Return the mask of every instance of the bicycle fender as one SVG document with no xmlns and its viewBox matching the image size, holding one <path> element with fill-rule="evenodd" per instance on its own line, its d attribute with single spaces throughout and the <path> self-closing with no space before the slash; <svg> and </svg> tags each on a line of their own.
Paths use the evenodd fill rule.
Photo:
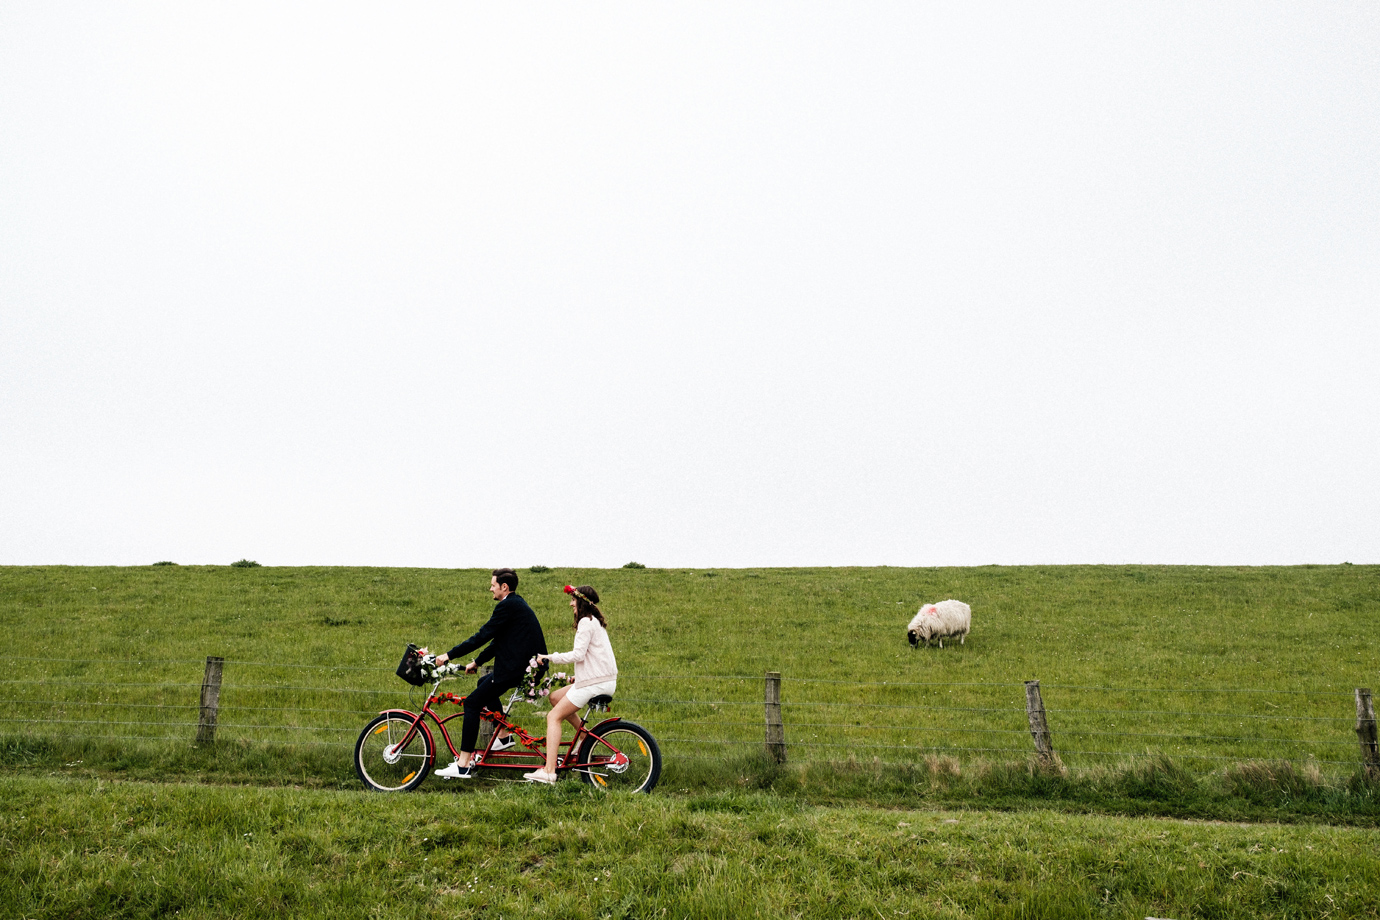
<svg viewBox="0 0 1380 920">
<path fill-rule="evenodd" d="M 605 719 L 596 724 L 591 728 L 586 727 L 588 731 L 593 732 L 597 731 L 601 727 L 622 721 L 621 717 L 617 716 L 612 716 Z"/>
<path fill-rule="evenodd" d="M 380 711 L 379 715 L 395 715 L 402 716 L 416 723 L 416 730 L 422 733 L 426 738 L 429 746 L 433 753 L 433 761 L 436 750 L 433 736 L 423 717 L 419 722 L 417 713 L 406 710 L 400 709 L 389 709 Z"/>
</svg>

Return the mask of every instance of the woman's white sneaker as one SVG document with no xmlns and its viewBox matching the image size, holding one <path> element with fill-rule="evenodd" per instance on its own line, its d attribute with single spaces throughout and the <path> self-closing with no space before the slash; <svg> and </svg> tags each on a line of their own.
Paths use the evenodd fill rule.
<svg viewBox="0 0 1380 920">
<path fill-rule="evenodd" d="M 545 771 L 544 769 L 537 769 L 537 770 L 524 774 L 524 780 L 528 782 L 535 782 L 550 785 L 554 785 L 557 779 L 556 775 Z"/>
</svg>

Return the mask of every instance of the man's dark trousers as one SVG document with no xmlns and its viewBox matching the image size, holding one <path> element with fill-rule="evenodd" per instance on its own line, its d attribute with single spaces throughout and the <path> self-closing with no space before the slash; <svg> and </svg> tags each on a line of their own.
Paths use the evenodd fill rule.
<svg viewBox="0 0 1380 920">
<path fill-rule="evenodd" d="M 481 677 L 474 691 L 465 698 L 460 746 L 460 750 L 473 752 L 476 748 L 482 710 L 501 710 L 500 700 L 502 695 L 519 684 L 522 676 L 500 683 L 492 673 Z"/>
</svg>

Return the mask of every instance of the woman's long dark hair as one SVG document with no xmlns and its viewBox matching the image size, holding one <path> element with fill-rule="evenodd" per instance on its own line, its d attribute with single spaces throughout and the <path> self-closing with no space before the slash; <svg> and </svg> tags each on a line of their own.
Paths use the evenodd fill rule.
<svg viewBox="0 0 1380 920">
<path fill-rule="evenodd" d="M 591 586 L 587 585 L 577 586 L 577 590 L 583 597 L 574 597 L 575 602 L 574 627 L 578 628 L 579 621 L 586 617 L 594 617 L 603 627 L 607 628 L 607 623 L 603 614 L 596 605 L 599 600 L 598 592 Z"/>
</svg>

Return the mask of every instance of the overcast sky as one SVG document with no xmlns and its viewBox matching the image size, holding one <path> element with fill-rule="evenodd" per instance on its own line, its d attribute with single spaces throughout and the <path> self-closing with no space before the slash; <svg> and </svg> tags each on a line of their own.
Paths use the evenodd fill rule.
<svg viewBox="0 0 1380 920">
<path fill-rule="evenodd" d="M 518 4 L 7 3 L 0 7 L 0 564 L 228 563 L 244 556 L 268 564 L 688 566 L 1380 562 L 1380 5 L 1365 2 Z"/>
</svg>

